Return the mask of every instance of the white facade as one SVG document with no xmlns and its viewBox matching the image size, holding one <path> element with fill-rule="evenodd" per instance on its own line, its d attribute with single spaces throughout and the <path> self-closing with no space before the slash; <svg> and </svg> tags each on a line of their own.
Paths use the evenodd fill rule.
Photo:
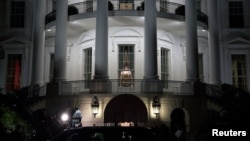
<svg viewBox="0 0 250 141">
<path fill-rule="evenodd" d="M 162 6 L 162 1 L 156 1 L 156 16 L 151 16 L 140 8 L 142 0 L 135 0 L 133 8 L 124 10 L 124 5 L 119 5 L 119 0 L 111 0 L 115 9 L 107 11 L 107 7 L 97 8 L 97 2 L 104 2 L 104 0 L 96 0 L 88 7 L 85 0 L 68 0 L 68 4 L 77 8 L 78 12 L 68 16 L 66 12 L 67 0 L 60 0 L 60 6 L 57 7 L 58 13 L 54 11 L 56 0 L 0 0 L 0 93 L 8 94 L 18 89 L 36 84 L 41 86 L 40 96 L 49 96 L 48 100 L 40 106 L 34 106 L 32 111 L 46 107 L 53 112 L 61 111 L 76 105 L 82 112 L 84 117 L 82 121 L 84 126 L 91 126 L 95 123 L 103 125 L 107 106 L 117 97 L 123 94 L 132 95 L 144 104 L 147 115 L 148 122 L 153 123 L 158 121 L 170 125 L 170 114 L 175 108 L 182 107 L 186 113 L 186 125 L 188 130 L 194 127 L 197 119 L 201 120 L 208 106 L 205 98 L 198 99 L 194 98 L 192 87 L 186 85 L 199 80 L 207 84 L 218 85 L 225 83 L 231 84 L 249 91 L 250 87 L 250 23 L 249 0 L 199 0 L 197 6 L 205 15 L 196 21 L 189 19 L 196 19 L 194 7 L 195 0 L 190 0 L 193 4 L 187 4 L 185 0 L 167 0 L 167 5 Z M 130 54 L 128 61 L 133 62 L 130 68 L 133 73 L 133 79 L 139 81 L 131 87 L 120 87 L 118 82 L 125 59 L 121 59 L 126 53 Z M 113 81 L 111 93 L 91 93 L 90 86 L 80 80 L 92 81 L 99 77 Z M 141 83 L 150 78 L 157 81 L 161 80 L 168 81 L 169 85 L 163 88 L 163 95 L 147 94 L 141 88 Z M 24 10 L 23 19 L 20 25 L 11 22 L 11 16 L 15 16 L 11 10 L 14 2 L 21 7 L 15 7 Z M 243 20 L 242 25 L 234 25 L 230 17 L 236 13 L 229 14 L 230 8 L 242 9 Z M 94 95 L 98 96 L 100 104 L 99 112 L 94 120 L 91 111 L 91 100 Z M 152 109 L 153 100 L 154 96 L 159 96 L 161 104 L 160 116 L 158 120 Z M 56 96 L 51 98 L 45 88 L 52 84 L 53 80 L 60 83 L 57 93 L 52 91 Z M 235 7 L 231 2 L 242 2 L 242 7 Z M 183 5 L 186 5 L 187 11 L 186 20 L 183 14 Z M 100 9 L 107 12 L 108 16 L 102 17 Z M 102 22 L 97 23 L 97 18 L 105 18 Z M 152 21 L 156 21 L 156 30 L 154 24 L 150 25 Z M 177 95 L 186 95 L 188 93 L 190 97 L 177 96 Z M 155 84 L 143 86 L 150 86 L 154 89 Z M 182 91 L 182 84 L 187 87 Z M 156 57 L 157 66 L 153 63 Z M 105 66 L 97 70 L 97 66 Z M 155 53 L 148 51 L 151 48 Z M 98 49 L 100 56 L 96 55 Z M 212 8 L 217 6 L 217 11 Z M 145 20 L 147 15 L 150 20 Z M 196 71 L 200 71 L 197 77 Z M 179 7 L 180 13 L 176 12 Z M 121 51 L 122 46 L 126 49 Z M 51 87 L 56 89 L 57 85 Z M 107 47 L 107 50 L 100 50 Z M 103 73 L 107 69 L 107 74 Z M 60 74 L 55 77 L 55 73 Z"/>
<path fill-rule="evenodd" d="M 143 54 L 144 50 L 144 36 L 143 27 L 138 27 L 125 26 L 121 27 L 109 27 L 108 50 L 108 59 L 109 79 L 118 79 L 118 46 L 121 44 L 129 44 L 134 45 L 135 51 L 135 79 L 143 79 L 143 70 L 144 58 Z M 68 38 L 67 43 L 67 80 L 71 81 L 74 80 L 83 80 L 84 66 L 84 57 L 83 50 L 87 48 L 92 48 L 95 52 L 95 30 L 91 30 L 86 32 L 85 32 L 78 36 L 72 38 Z M 158 64 L 160 64 L 160 49 L 165 48 L 169 50 L 170 76 L 170 80 L 180 80 L 185 81 L 185 48 L 183 39 L 168 32 L 162 30 L 158 30 L 157 47 L 158 54 L 157 56 L 158 60 Z M 49 82 L 49 78 L 50 56 L 54 51 L 54 44 L 53 38 L 46 40 L 45 54 L 46 58 L 45 68 L 47 73 L 45 77 L 46 82 Z M 207 56 L 206 50 L 208 45 L 201 40 L 199 52 Z M 93 53 L 92 62 L 92 70 L 94 70 L 94 62 L 95 56 Z M 160 75 L 160 65 L 158 65 L 158 72 Z M 205 59 L 204 63 L 207 63 Z M 205 76 L 205 80 L 207 79 Z"/>
<path fill-rule="evenodd" d="M 113 11 L 109 12 L 108 27 L 108 75 L 110 79 L 118 79 L 118 45 L 123 44 L 129 44 L 134 45 L 135 67 L 135 79 L 143 79 L 144 71 L 144 34 L 144 22 L 143 12 L 137 11 L 118 11 Z M 28 7 L 34 7 L 35 2 L 27 0 L 25 3 L 25 23 L 24 28 L 13 28 L 9 27 L 11 10 L 7 8 L 2 12 L 1 17 L 6 19 L 1 22 L 1 45 L 5 55 L 1 60 L 1 79 L 0 84 L 2 91 L 6 92 L 5 88 L 7 79 L 7 70 L 8 54 L 22 54 L 21 83 L 22 87 L 30 85 L 32 82 L 31 76 L 32 68 L 33 44 L 34 40 L 33 35 L 33 27 L 32 25 L 36 10 Z M 218 2 L 218 28 L 220 52 L 220 65 L 221 83 L 226 83 L 233 84 L 232 75 L 232 71 L 231 54 L 245 54 L 246 66 L 247 87 L 249 91 L 250 86 L 249 61 L 249 27 L 249 14 L 247 6 L 249 2 L 243 0 L 244 24 L 244 28 L 229 28 L 229 16 L 228 12 L 229 6 L 227 0 Z M 157 23 L 157 49 L 158 75 L 161 80 L 161 65 L 160 52 L 161 48 L 165 48 L 169 50 L 169 80 L 175 80 L 186 81 L 186 38 L 187 36 L 185 30 L 187 26 L 182 16 L 165 13 L 165 15 L 159 11 L 159 7 L 160 3 L 156 3 L 158 14 Z M 84 80 L 84 67 L 83 50 L 86 48 L 92 48 L 92 76 L 94 76 L 95 64 L 95 45 L 96 29 L 95 31 L 96 21 L 94 13 L 86 13 L 84 14 L 70 16 L 67 25 L 67 33 L 66 80 L 70 81 L 77 80 Z M 210 84 L 209 75 L 213 75 L 209 71 L 211 66 L 209 66 L 209 51 L 209 27 L 206 31 L 208 25 L 198 20 L 197 24 L 198 53 L 202 55 L 202 65 L 203 71 L 200 75 L 202 81 Z M 55 22 L 46 23 L 44 51 L 44 72 L 42 85 L 51 81 L 50 66 L 51 56 L 54 52 L 55 42 Z M 206 14 L 208 14 L 207 1 L 200 1 L 200 10 Z M 53 2 L 48 0 L 46 4 L 46 14 L 52 10 Z M 2 5 L 10 6 L 12 1 L 2 1 Z M 74 4 L 80 1 L 69 1 L 68 4 Z M 175 2 L 183 5 L 186 1 Z M 112 2 L 116 4 L 117 0 Z M 201 31 L 205 28 L 205 32 Z M 46 30 L 51 29 L 51 31 Z"/>
</svg>

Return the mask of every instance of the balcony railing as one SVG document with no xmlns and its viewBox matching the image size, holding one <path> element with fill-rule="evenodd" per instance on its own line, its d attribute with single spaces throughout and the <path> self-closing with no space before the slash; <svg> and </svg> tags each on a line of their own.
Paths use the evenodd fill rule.
<svg viewBox="0 0 250 141">
<path fill-rule="evenodd" d="M 67 81 L 59 82 L 59 86 L 58 95 L 76 95 L 89 94 L 94 93 L 90 90 L 94 88 L 100 93 L 107 94 L 145 94 L 149 88 L 152 90 L 151 93 L 157 94 L 159 89 L 161 89 L 161 94 L 174 95 L 192 95 L 196 92 L 198 92 L 198 95 L 205 95 L 211 97 L 220 97 L 222 92 L 222 85 L 214 85 L 203 83 L 193 84 L 195 83 L 185 81 L 165 80 L 160 80 L 146 81 L 142 79 L 134 79 L 130 81 L 122 81 L 118 79 L 111 79 L 107 80 L 101 80 L 97 81 L 89 80 L 85 80 Z M 17 93 L 24 95 L 26 98 L 31 99 L 38 97 L 47 96 L 47 84 L 42 86 L 32 85 L 21 88 Z M 104 91 L 100 91 L 102 90 L 102 86 L 105 86 L 107 89 Z M 126 85 L 123 84 L 126 83 Z"/>
<path fill-rule="evenodd" d="M 140 79 L 135 79 L 129 82 L 131 84 L 127 85 L 124 85 L 124 83 L 128 83 L 117 79 L 111 79 L 113 80 L 97 81 L 99 82 L 93 81 L 82 80 L 74 81 L 65 81 L 60 83 L 59 88 L 59 94 L 62 95 L 76 95 L 88 93 L 96 93 L 94 92 L 96 91 L 92 92 L 93 87 L 99 93 L 118 94 L 122 94 L 126 93 L 133 94 L 142 94 L 147 93 L 147 89 L 149 89 L 149 87 L 153 87 L 151 89 L 151 93 L 157 93 L 160 88 L 163 94 L 167 94 L 190 95 L 193 93 L 192 87 L 193 88 L 192 84 L 190 82 L 182 81 L 176 81 L 170 80 L 162 81 L 162 80 L 151 82 L 152 81 L 147 81 Z M 103 83 L 107 89 L 102 92 L 100 88 L 102 87 Z M 94 84 L 95 86 L 92 85 Z"/>
<path fill-rule="evenodd" d="M 143 11 L 144 9 L 144 0 L 134 0 L 134 2 L 132 3 L 123 3 L 118 0 L 109 0 L 108 6 L 108 10 L 111 11 Z M 179 15 L 185 16 L 185 6 L 181 4 L 171 2 L 160 0 L 156 0 L 156 4 L 157 12 L 164 13 Z M 68 6 L 68 16 L 79 14 L 94 12 L 95 12 L 97 7 L 97 3 L 96 0 L 91 0 L 93 1 L 88 0 L 81 2 L 72 4 Z M 46 24 L 51 22 L 55 20 L 56 18 L 56 11 L 54 10 L 46 16 Z M 197 11 L 197 19 L 202 22 L 207 24 L 207 16 L 203 13 L 201 11 Z"/>
</svg>

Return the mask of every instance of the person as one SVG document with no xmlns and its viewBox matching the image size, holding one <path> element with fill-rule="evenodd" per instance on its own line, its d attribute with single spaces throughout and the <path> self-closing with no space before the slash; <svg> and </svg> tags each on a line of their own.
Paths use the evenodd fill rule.
<svg viewBox="0 0 250 141">
<path fill-rule="evenodd" d="M 80 127 L 81 125 L 81 121 L 82 115 L 80 110 L 76 107 L 74 107 L 74 112 L 72 118 L 72 127 Z"/>
</svg>

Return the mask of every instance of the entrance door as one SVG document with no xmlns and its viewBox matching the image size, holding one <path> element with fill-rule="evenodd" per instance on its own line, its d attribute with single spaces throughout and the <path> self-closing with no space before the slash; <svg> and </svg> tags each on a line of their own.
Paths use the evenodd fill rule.
<svg viewBox="0 0 250 141">
<path fill-rule="evenodd" d="M 122 123 L 120 124 L 128 123 L 132 123 L 134 124 L 139 123 L 143 123 L 147 122 L 148 116 L 146 107 L 142 100 L 136 96 L 128 94 L 121 94 L 121 95 L 114 97 L 108 104 L 104 112 L 104 123 L 117 123 L 115 124 Z"/>
</svg>

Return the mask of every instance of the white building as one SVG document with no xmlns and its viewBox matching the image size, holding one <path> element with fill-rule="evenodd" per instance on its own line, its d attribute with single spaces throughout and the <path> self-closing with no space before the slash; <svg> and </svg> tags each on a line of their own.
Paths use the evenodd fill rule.
<svg viewBox="0 0 250 141">
<path fill-rule="evenodd" d="M 144 5 L 144 0 L 109 0 L 110 4 L 105 0 L 49 0 L 0 0 L 0 48 L 1 53 L 0 66 L 0 83 L 1 93 L 8 93 L 20 88 L 29 86 L 36 83 L 41 87 L 40 96 L 55 94 L 58 99 L 72 99 L 71 102 L 77 99 L 78 105 L 86 118 L 82 121 L 84 125 L 92 125 L 90 105 L 93 95 L 86 95 L 90 93 L 99 97 L 101 108 L 96 122 L 105 123 L 105 109 L 112 98 L 121 94 L 136 94 L 145 104 L 148 114 L 149 122 L 155 116 L 150 114 L 150 106 L 155 93 L 161 93 L 165 95 L 159 95 L 161 103 L 161 122 L 170 123 L 170 111 L 177 107 L 181 107 L 180 100 L 168 96 L 176 93 L 180 95 L 189 94 L 194 95 L 193 84 L 200 81 L 207 84 L 218 85 L 227 83 L 246 90 L 250 90 L 250 13 L 249 9 L 250 1 L 246 0 L 157 0 L 146 0 Z M 126 64 L 132 75 L 128 86 L 123 86 L 122 72 Z M 70 103 L 63 108 L 74 106 Z M 147 92 L 152 93 L 147 96 Z M 47 102 L 47 106 L 52 102 Z"/>
</svg>

